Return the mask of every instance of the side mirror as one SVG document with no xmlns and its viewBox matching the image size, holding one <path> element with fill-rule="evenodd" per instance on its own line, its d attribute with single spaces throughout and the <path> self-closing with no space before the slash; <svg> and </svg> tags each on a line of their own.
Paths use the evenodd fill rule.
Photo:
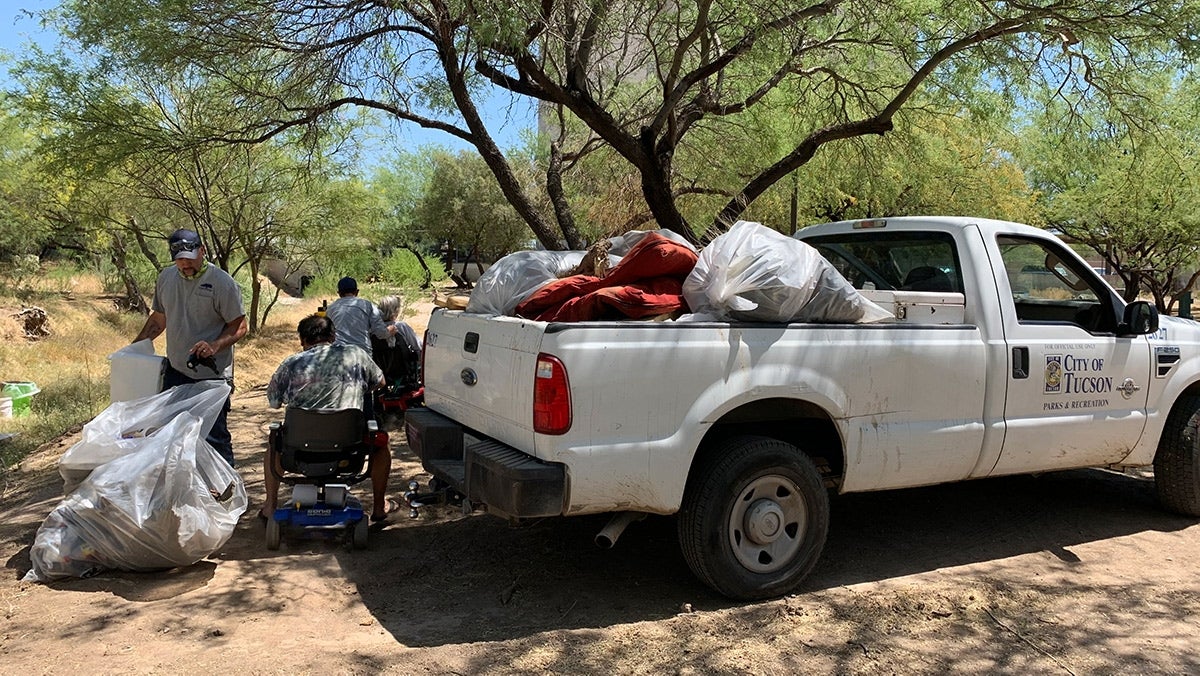
<svg viewBox="0 0 1200 676">
<path fill-rule="evenodd" d="M 1154 305 L 1146 301 L 1135 301 L 1128 304 L 1125 308 L 1122 322 L 1117 335 L 1127 336 L 1136 335 L 1144 335 L 1157 332 L 1159 327 L 1159 313 Z"/>
</svg>

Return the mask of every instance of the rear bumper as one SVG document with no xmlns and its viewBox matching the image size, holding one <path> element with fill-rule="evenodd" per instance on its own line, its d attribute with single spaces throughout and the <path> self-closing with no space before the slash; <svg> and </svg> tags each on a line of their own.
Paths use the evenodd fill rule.
<svg viewBox="0 0 1200 676">
<path fill-rule="evenodd" d="M 492 439 L 476 436 L 455 421 L 425 408 L 414 408 L 405 413 L 405 430 L 408 445 L 420 459 L 425 470 L 448 484 L 472 501 L 487 505 L 489 512 L 512 518 L 530 518 L 563 515 L 567 487 L 565 466 L 559 463 L 545 462 Z"/>
</svg>

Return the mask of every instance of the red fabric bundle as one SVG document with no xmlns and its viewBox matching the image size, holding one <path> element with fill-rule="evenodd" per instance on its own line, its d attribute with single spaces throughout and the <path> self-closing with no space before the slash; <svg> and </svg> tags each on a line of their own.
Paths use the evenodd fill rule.
<svg viewBox="0 0 1200 676">
<path fill-rule="evenodd" d="M 515 312 L 518 316 L 543 321 L 578 321 L 620 318 L 644 318 L 688 308 L 682 294 L 682 283 L 697 262 L 697 254 L 687 247 L 655 233 L 650 233 L 637 243 L 621 261 L 603 278 L 585 275 L 572 276 L 545 285 L 516 307 Z"/>
</svg>

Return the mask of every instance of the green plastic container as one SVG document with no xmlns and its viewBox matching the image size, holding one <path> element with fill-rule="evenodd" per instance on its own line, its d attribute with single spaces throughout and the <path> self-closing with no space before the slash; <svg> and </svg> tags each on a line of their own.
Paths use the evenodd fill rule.
<svg viewBox="0 0 1200 676">
<path fill-rule="evenodd" d="M 12 401 L 13 416 L 27 415 L 30 411 L 30 405 L 32 397 L 41 391 L 34 382 L 5 382 L 0 390 L 4 397 L 10 397 Z"/>
</svg>

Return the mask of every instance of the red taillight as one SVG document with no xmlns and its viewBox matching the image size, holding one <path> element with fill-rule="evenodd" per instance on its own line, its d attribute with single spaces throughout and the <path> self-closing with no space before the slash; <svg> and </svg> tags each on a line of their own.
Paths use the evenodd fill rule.
<svg viewBox="0 0 1200 676">
<path fill-rule="evenodd" d="M 565 367 L 558 358 L 545 354 L 539 354 L 537 359 L 534 390 L 533 419 L 535 432 L 555 435 L 567 433 L 572 423 L 572 415 L 569 386 Z"/>
</svg>

